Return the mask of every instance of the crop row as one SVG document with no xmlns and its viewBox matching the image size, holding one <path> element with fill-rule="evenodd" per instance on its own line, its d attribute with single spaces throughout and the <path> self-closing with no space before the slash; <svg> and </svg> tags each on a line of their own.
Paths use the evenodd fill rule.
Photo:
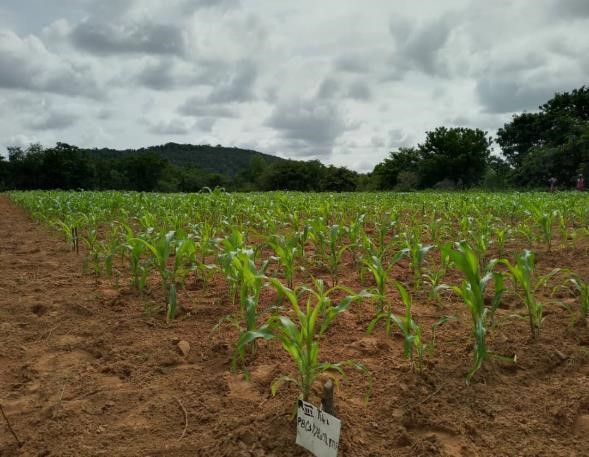
<svg viewBox="0 0 589 457">
<path fill-rule="evenodd" d="M 215 276 L 225 278 L 234 310 L 225 320 L 239 329 L 233 362 L 234 369 L 245 369 L 259 339 L 277 339 L 296 365 L 296 375 L 280 377 L 272 386 L 273 393 L 283 382 L 294 382 L 306 400 L 315 379 L 321 372 L 352 367 L 368 373 L 362 364 L 354 360 L 327 362 L 320 360 L 320 347 L 335 319 L 361 299 L 373 302 L 375 311 L 366 330 L 369 334 L 382 324 L 386 336 L 398 331 L 403 337 L 404 355 L 416 371 L 422 370 L 424 358 L 434 351 L 436 331 L 453 317 L 441 315 L 427 338 L 421 325 L 412 317 L 413 300 L 417 297 L 442 310 L 450 295 L 461 297 L 471 317 L 473 361 L 466 381 L 470 380 L 486 360 L 495 356 L 516 364 L 515 358 L 494 353 L 487 345 L 487 334 L 497 326 L 496 312 L 505 293 L 514 293 L 525 307 L 531 340 L 538 339 L 544 318 L 546 290 L 577 296 L 577 306 L 568 308 L 577 323 L 586 325 L 589 302 L 589 282 L 563 265 L 543 273 L 536 267 L 536 253 L 563 250 L 587 255 L 589 232 L 589 206 L 583 193 L 529 193 L 311 194 L 297 193 L 229 194 L 219 191 L 184 195 L 107 192 L 13 192 L 9 196 L 41 222 L 62 232 L 74 250 L 87 254 L 87 267 L 94 273 L 116 277 L 128 271 L 131 285 L 142 298 L 154 275 L 159 278 L 166 319 L 171 322 L 177 315 L 178 290 L 193 280 L 206 289 Z M 274 290 L 275 301 L 265 308 L 260 297 L 265 286 Z M 360 287 L 353 290 L 346 282 L 351 271 Z"/>
</svg>

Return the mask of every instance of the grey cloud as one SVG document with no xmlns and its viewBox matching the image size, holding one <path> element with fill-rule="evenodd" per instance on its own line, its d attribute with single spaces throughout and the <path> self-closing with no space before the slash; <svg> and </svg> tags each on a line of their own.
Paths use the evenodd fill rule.
<svg viewBox="0 0 589 457">
<path fill-rule="evenodd" d="M 32 129 L 39 130 L 62 130 L 74 125 L 78 121 L 78 117 L 70 113 L 60 112 L 50 112 L 29 123 L 29 125 Z"/>
<path fill-rule="evenodd" d="M 356 54 L 345 54 L 338 57 L 335 61 L 335 68 L 338 70 L 351 73 L 367 73 L 371 70 L 367 62 L 368 60 L 366 55 Z"/>
<path fill-rule="evenodd" d="M 546 54 L 543 56 L 536 52 L 529 52 L 522 55 L 518 54 L 508 57 L 506 56 L 504 61 L 493 61 L 487 68 L 487 72 L 492 71 L 495 73 L 499 73 L 503 72 L 507 73 L 511 73 L 528 70 L 532 70 L 541 66 L 546 63 L 547 59 Z"/>
<path fill-rule="evenodd" d="M 368 85 L 365 81 L 361 80 L 356 80 L 349 86 L 348 93 L 348 97 L 358 100 L 364 101 L 368 101 L 372 98 L 372 94 L 370 89 Z"/>
<path fill-rule="evenodd" d="M 276 106 L 270 116 L 266 121 L 266 125 L 279 131 L 282 139 L 285 140 L 290 150 L 295 151 L 298 156 L 319 156 L 326 157 L 331 154 L 335 140 L 346 131 L 346 124 L 341 114 L 334 103 L 317 100 L 298 100 Z"/>
<path fill-rule="evenodd" d="M 202 118 L 197 121 L 195 125 L 199 130 L 206 132 L 210 132 L 215 124 L 217 119 L 213 118 Z"/>
<path fill-rule="evenodd" d="M 439 55 L 449 38 L 452 30 L 452 24 L 450 16 L 443 16 L 435 21 L 418 26 L 414 26 L 406 20 L 395 20 L 391 22 L 389 30 L 395 41 L 395 51 L 390 63 L 395 67 L 391 75 L 394 78 L 402 78 L 407 71 L 414 70 L 422 72 L 431 76 L 446 76 L 445 66 Z"/>
<path fill-rule="evenodd" d="M 204 103 L 201 97 L 192 97 L 179 107 L 178 112 L 186 116 L 199 117 L 233 118 L 237 117 L 237 113 L 228 107 L 221 105 Z"/>
<path fill-rule="evenodd" d="M 152 124 L 149 129 L 150 133 L 161 135 L 185 135 L 190 133 L 190 128 L 183 120 L 179 119 L 173 119 L 169 121 L 162 121 L 156 124 Z"/>
<path fill-rule="evenodd" d="M 373 135 L 371 138 L 370 142 L 373 147 L 377 148 L 381 148 L 385 147 L 385 142 L 383 138 L 377 135 Z"/>
<path fill-rule="evenodd" d="M 30 91 L 49 92 L 73 96 L 80 95 L 97 98 L 103 95 L 93 76 L 92 69 L 73 60 L 50 53 L 39 39 L 33 36 L 22 39 L 10 31 L 0 31 L 0 88 L 19 89 Z"/>
<path fill-rule="evenodd" d="M 338 93 L 340 89 L 340 85 L 338 81 L 332 78 L 328 78 L 324 79 L 320 85 L 317 93 L 317 97 L 321 99 L 327 99 L 334 98 Z"/>
<path fill-rule="evenodd" d="M 584 18 L 589 17 L 589 2 L 586 0 L 553 0 L 552 5 L 552 11 L 555 16 L 564 18 L 568 19 L 573 18 Z"/>
<path fill-rule="evenodd" d="M 128 12 L 132 7 L 139 3 L 139 0 L 102 0 L 98 1 L 88 0 L 82 0 L 86 3 L 86 7 L 92 16 L 96 16 L 108 20 L 121 16 Z"/>
<path fill-rule="evenodd" d="M 553 96 L 556 88 L 548 82 L 543 81 L 539 84 L 533 84 L 520 78 L 514 79 L 508 75 L 505 77 L 490 77 L 484 78 L 478 81 L 476 88 L 479 99 L 487 111 L 493 113 L 501 113 L 518 112 L 526 110 L 533 110 L 537 109 L 539 105 Z"/>
<path fill-rule="evenodd" d="M 71 32 L 70 39 L 77 48 L 92 53 L 100 55 L 133 53 L 140 54 L 173 55 L 182 55 L 185 51 L 185 41 L 182 30 L 179 26 L 154 23 L 146 20 L 140 23 L 115 23 L 97 22 L 91 19 L 79 23 Z"/>
<path fill-rule="evenodd" d="M 335 99 L 339 97 L 344 97 L 364 101 L 371 100 L 371 91 L 368 85 L 365 81 L 358 79 L 347 85 L 347 87 L 342 87 L 342 84 L 336 79 L 332 77 L 326 77 L 321 83 L 317 92 L 317 98 L 323 100 L 328 100 Z"/>
<path fill-rule="evenodd" d="M 454 127 L 468 127 L 472 125 L 472 120 L 465 116 L 461 115 L 455 117 L 454 118 L 448 119 L 443 123 L 447 124 L 446 123 Z"/>
<path fill-rule="evenodd" d="M 173 61 L 164 59 L 156 63 L 148 65 L 141 70 L 137 75 L 136 80 L 140 85 L 148 87 L 155 90 L 166 90 L 174 87 L 178 83 L 173 73 Z"/>
<path fill-rule="evenodd" d="M 208 103 L 216 103 L 239 102 L 247 101 L 253 99 L 253 87 L 257 77 L 258 71 L 257 65 L 253 62 L 248 60 L 238 62 L 233 73 L 227 76 L 215 86 L 207 98 Z"/>
<path fill-rule="evenodd" d="M 239 7 L 241 4 L 239 0 L 188 0 L 184 2 L 182 9 L 185 13 L 191 14 L 201 9 L 214 8 L 218 8 L 224 10 L 235 8 Z"/>
<path fill-rule="evenodd" d="M 115 113 L 111 110 L 109 109 L 104 108 L 100 109 L 97 115 L 97 118 L 103 120 L 107 120 L 113 117 Z"/>
<path fill-rule="evenodd" d="M 388 147 L 392 148 L 409 147 L 414 144 L 414 140 L 413 136 L 402 129 L 395 128 L 390 130 L 388 136 L 389 136 L 388 141 Z"/>
<path fill-rule="evenodd" d="M 175 89 L 197 85 L 214 85 L 218 83 L 219 79 L 219 74 L 227 71 L 228 65 L 222 61 L 204 60 L 200 60 L 194 63 L 184 61 L 176 57 L 164 56 L 163 57 L 150 61 L 134 76 L 133 81 L 145 87 L 155 90 L 166 90 Z"/>
</svg>

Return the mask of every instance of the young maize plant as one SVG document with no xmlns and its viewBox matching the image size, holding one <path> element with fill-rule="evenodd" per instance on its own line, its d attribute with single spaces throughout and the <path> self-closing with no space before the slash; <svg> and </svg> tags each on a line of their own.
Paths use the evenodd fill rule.
<svg viewBox="0 0 589 457">
<path fill-rule="evenodd" d="M 425 258 L 428 253 L 433 247 L 432 245 L 423 245 L 420 240 L 418 229 L 414 229 L 404 233 L 404 237 L 405 251 L 409 254 L 411 270 L 413 271 L 415 289 L 418 291 L 421 287 L 423 276 L 422 270 L 425 260 Z"/>
<path fill-rule="evenodd" d="M 500 226 L 495 229 L 495 238 L 496 244 L 498 248 L 498 256 L 503 258 L 505 246 L 506 241 L 510 238 L 511 233 L 511 227 Z"/>
<path fill-rule="evenodd" d="M 243 233 L 237 230 L 233 230 L 229 236 L 221 240 L 220 242 L 223 247 L 223 252 L 218 255 L 218 260 L 222 270 L 228 282 L 229 286 L 230 295 L 233 305 L 235 303 L 239 286 L 240 274 L 233 261 L 233 257 L 240 251 L 247 250 Z"/>
<path fill-rule="evenodd" d="M 492 271 L 499 261 L 495 260 L 490 260 L 482 270 L 479 258 L 475 250 L 463 242 L 458 244 L 455 250 L 448 244 L 445 249 L 454 265 L 465 276 L 460 286 L 452 286 L 453 291 L 462 298 L 471 315 L 473 327 L 474 346 L 473 365 L 466 378 L 468 384 L 485 360 L 492 354 L 487 348 L 486 339 L 488 324 L 493 321 L 495 311 L 498 306 L 504 290 L 504 283 L 502 274 Z M 494 280 L 495 292 L 489 308 L 485 303 L 485 291 L 491 280 Z"/>
<path fill-rule="evenodd" d="M 284 350 L 289 354 L 297 369 L 297 376 L 282 376 L 272 383 L 271 389 L 273 396 L 284 383 L 293 383 L 298 387 L 301 399 L 308 401 L 314 382 L 321 373 L 328 371 L 336 371 L 344 376 L 344 367 L 353 367 L 366 373 L 365 368 L 354 360 L 348 360 L 332 363 L 319 361 L 320 344 L 321 338 L 329 328 L 335 317 L 347 309 L 353 298 L 347 297 L 336 307 L 321 299 L 313 301 L 311 297 L 318 297 L 314 294 L 308 297 L 305 305 L 301 304 L 296 293 L 283 285 L 277 279 L 270 279 L 272 286 L 281 294 L 286 296 L 292 307 L 295 317 L 295 322 L 289 316 L 276 316 L 272 317 L 265 332 L 257 332 L 265 338 L 268 331 L 280 341 Z"/>
<path fill-rule="evenodd" d="M 337 285 L 338 279 L 338 271 L 342 261 L 343 255 L 349 247 L 348 245 L 342 246 L 338 245 L 344 231 L 340 225 L 332 225 L 329 229 L 328 248 L 329 246 L 328 260 L 327 262 L 333 286 Z"/>
<path fill-rule="evenodd" d="M 326 235 L 328 228 L 323 219 L 319 217 L 315 217 L 309 221 L 309 239 L 313 242 L 314 248 L 313 258 L 315 262 L 321 263 L 325 256 L 325 247 L 327 242 Z"/>
<path fill-rule="evenodd" d="M 549 253 L 551 250 L 553 234 L 553 223 L 554 217 L 558 214 L 557 211 L 550 211 L 546 212 L 542 211 L 535 207 L 533 213 L 536 221 L 540 226 L 543 240 L 547 246 Z"/>
<path fill-rule="evenodd" d="M 472 230 L 472 227 L 474 223 L 474 221 L 473 217 L 469 216 L 461 216 L 459 220 L 460 230 L 460 235 L 461 239 L 468 239 Z"/>
<path fill-rule="evenodd" d="M 293 237 L 296 242 L 302 262 L 302 267 L 305 268 L 306 264 L 306 258 L 305 247 L 306 243 L 310 238 L 310 232 L 311 228 L 309 224 L 304 224 L 301 230 L 295 231 Z"/>
<path fill-rule="evenodd" d="M 166 319 L 169 321 L 174 319 L 176 314 L 177 298 L 176 281 L 183 271 L 185 264 L 189 264 L 194 261 L 195 249 L 194 241 L 188 238 L 176 239 L 176 231 L 170 231 L 165 234 L 160 235 L 153 243 L 151 243 L 142 238 L 133 238 L 133 243 L 138 242 L 144 245 L 147 250 L 151 253 L 155 264 L 159 272 L 165 297 L 167 301 L 166 312 Z M 175 253 L 174 260 L 172 264 L 172 268 L 168 268 L 168 260 L 173 252 Z"/>
<path fill-rule="evenodd" d="M 380 221 L 375 222 L 376 241 L 375 243 L 371 242 L 376 251 L 375 254 L 382 260 L 392 244 L 396 242 L 397 237 L 394 233 L 394 229 L 398 222 L 396 214 L 394 215 L 385 214 Z M 391 239 L 387 241 L 387 236 L 391 233 Z"/>
<path fill-rule="evenodd" d="M 500 262 L 507 267 L 515 284 L 521 292 L 522 297 L 527 309 L 531 334 L 532 338 L 536 339 L 539 337 L 541 326 L 543 322 L 543 316 L 544 306 L 542 301 L 536 298 L 536 292 L 538 288 L 545 286 L 551 277 L 558 273 L 560 269 L 554 269 L 549 274 L 541 276 L 536 279 L 535 264 L 535 254 L 529 250 L 525 250 L 517 257 L 515 265 L 505 259 Z"/>
<path fill-rule="evenodd" d="M 72 251 L 79 253 L 79 235 L 78 231 L 80 226 L 83 224 L 84 216 L 67 215 L 64 220 L 59 220 L 55 221 L 52 225 L 56 228 L 61 230 L 66 240 L 66 242 L 70 243 L 72 247 Z"/>
<path fill-rule="evenodd" d="M 522 222 L 517 226 L 516 231 L 517 232 L 523 236 L 527 242 L 528 248 L 529 249 L 531 250 L 533 246 L 534 238 L 534 233 L 532 228 L 528 223 L 524 222 Z"/>
<path fill-rule="evenodd" d="M 436 303 L 440 307 L 442 306 L 441 301 L 441 294 L 443 291 L 451 289 L 448 285 L 442 282 L 446 275 L 450 263 L 449 250 L 448 244 L 446 242 L 440 249 L 440 261 L 439 268 L 436 270 L 431 269 L 422 275 L 426 283 L 429 284 L 430 289 L 428 294 L 428 298 Z"/>
<path fill-rule="evenodd" d="M 427 229 L 429 233 L 430 239 L 433 244 L 438 244 L 442 238 L 446 233 L 447 228 L 443 219 L 439 217 L 436 217 L 435 210 L 433 216 L 430 222 L 427 226 Z"/>
<path fill-rule="evenodd" d="M 252 349 L 251 345 L 255 340 L 250 339 L 252 334 L 264 333 L 266 327 L 258 324 L 259 316 L 258 309 L 260 294 L 266 278 L 265 274 L 268 266 L 268 261 L 265 261 L 259 269 L 256 266 L 252 250 L 242 249 L 233 253 L 231 261 L 238 276 L 240 315 L 239 319 L 232 317 L 224 318 L 234 324 L 239 329 L 240 333 L 233 359 L 233 368 L 236 368 L 238 361 L 244 362 L 247 350 Z"/>
<path fill-rule="evenodd" d="M 273 258 L 278 261 L 283 268 L 284 276 L 287 282 L 287 287 L 292 288 L 293 286 L 296 259 L 299 248 L 296 238 L 291 238 L 287 239 L 281 235 L 271 235 L 266 243 L 273 249 L 276 256 Z"/>
<path fill-rule="evenodd" d="M 476 250 L 482 266 L 485 262 L 486 253 L 489 247 L 492 242 L 492 240 L 488 232 L 488 228 L 479 226 L 468 232 L 471 240 L 472 240 L 472 245 Z"/>
<path fill-rule="evenodd" d="M 391 323 L 395 323 L 403 335 L 404 341 L 404 347 L 403 351 L 406 358 L 411 360 L 412 367 L 414 366 L 421 372 L 423 358 L 425 347 L 422 338 L 422 328 L 413 320 L 411 311 L 412 305 L 412 301 L 410 296 L 404 286 L 396 280 L 395 285 L 398 292 L 405 307 L 405 315 L 401 318 L 397 316 L 389 309 L 380 313 L 370 322 L 367 332 L 370 335 L 380 320 L 384 320 L 385 324 L 385 332 L 388 337 L 390 332 Z M 415 349 L 418 355 L 418 360 L 416 365 L 413 357 Z"/>
<path fill-rule="evenodd" d="M 347 228 L 347 233 L 350 244 L 349 247 L 352 259 L 352 268 L 360 274 L 360 262 L 361 254 L 360 254 L 363 243 L 363 237 L 365 237 L 364 226 L 365 215 L 361 213 Z"/>
<path fill-rule="evenodd" d="M 194 278 L 202 280 L 203 290 L 207 290 L 209 282 L 219 267 L 214 263 L 209 263 L 207 257 L 215 254 L 216 250 L 215 245 L 221 241 L 216 238 L 216 226 L 206 221 L 196 224 L 189 224 L 190 228 L 190 237 L 195 241 L 195 256 L 194 263 L 192 270 L 195 274 Z"/>
<path fill-rule="evenodd" d="M 103 247 L 98 238 L 98 231 L 96 226 L 88 226 L 85 234 L 80 237 L 84 242 L 88 250 L 89 256 L 87 260 L 89 261 L 95 274 L 99 274 L 101 270 L 101 255 L 103 252 Z M 86 267 L 86 260 L 84 264 Z"/>
<path fill-rule="evenodd" d="M 580 303 L 580 322 L 582 326 L 587 326 L 587 319 L 589 311 L 589 282 L 585 281 L 578 275 L 574 275 L 569 280 L 579 297 Z"/>
<path fill-rule="evenodd" d="M 148 263 L 142 260 L 147 250 L 146 245 L 135 236 L 130 226 L 126 225 L 125 227 L 126 235 L 126 241 L 119 247 L 127 251 L 129 262 L 129 267 L 132 278 L 132 286 L 139 291 L 141 297 L 145 288 L 148 275 L 149 275 L 150 267 Z"/>
<path fill-rule="evenodd" d="M 390 264 L 388 268 L 384 267 L 381 259 L 376 255 L 371 255 L 363 260 L 363 264 L 368 271 L 372 274 L 375 283 L 375 287 L 367 290 L 366 292 L 375 302 L 377 315 L 388 310 L 390 311 L 390 304 L 386 296 L 386 285 L 388 281 L 389 272 L 398 261 L 405 255 L 405 251 L 398 251 L 390 260 Z"/>
<path fill-rule="evenodd" d="M 569 230 L 566 218 L 563 212 L 557 211 L 558 220 L 558 224 L 560 237 L 560 244 L 561 248 L 566 248 L 566 243 L 569 238 Z M 570 238 L 573 239 L 573 237 Z"/>
<path fill-rule="evenodd" d="M 114 258 L 121 249 L 121 245 L 124 241 L 125 237 L 123 233 L 124 230 L 120 223 L 113 222 L 110 226 L 110 231 L 107 233 L 106 238 L 103 243 L 105 253 L 104 260 L 104 272 L 108 278 L 113 278 L 113 266 Z M 118 282 L 118 277 L 114 279 Z"/>
</svg>

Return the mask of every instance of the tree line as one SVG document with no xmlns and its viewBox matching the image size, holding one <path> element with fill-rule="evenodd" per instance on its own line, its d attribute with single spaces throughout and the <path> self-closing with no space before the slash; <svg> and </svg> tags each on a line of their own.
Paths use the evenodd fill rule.
<svg viewBox="0 0 589 457">
<path fill-rule="evenodd" d="M 154 152 L 144 152 L 124 155 L 118 158 L 103 158 L 73 145 L 59 142 L 55 147 L 45 148 L 38 144 L 33 144 L 26 148 L 8 147 L 8 161 L 0 157 L 0 190 L 18 189 L 123 190 L 170 192 L 196 192 L 204 188 L 222 187 L 229 191 L 297 190 L 302 191 L 355 191 L 359 174 L 343 167 L 327 166 L 316 160 L 310 161 L 281 160 L 268 163 L 261 155 L 251 157 L 247 166 L 234 176 L 209 172 L 195 165 L 176 165 Z"/>
<path fill-rule="evenodd" d="M 569 92 L 557 93 L 536 112 L 517 114 L 498 131 L 494 139 L 482 130 L 462 127 L 439 127 L 426 133 L 423 143 L 393 151 L 368 174 L 359 174 L 344 167 L 326 166 L 318 161 L 273 160 L 269 163 L 262 155 L 254 155 L 240 171 L 231 175 L 211 172 L 189 163 L 184 164 L 172 163 L 165 158 L 166 147 L 171 148 L 177 145 L 159 147 L 162 153 L 146 152 L 128 153 L 118 156 L 111 154 L 102 156 L 66 143 L 57 143 L 55 147 L 45 149 L 36 143 L 26 148 L 8 147 L 8 160 L 0 156 L 0 189 L 64 189 L 123 190 L 172 192 L 194 192 L 206 187 L 221 187 L 233 191 L 257 191 L 280 190 L 315 191 L 395 190 L 404 191 L 433 188 L 444 189 L 480 188 L 487 189 L 526 188 L 545 188 L 550 178 L 555 178 L 561 188 L 572 187 L 578 175 L 587 176 L 589 172 L 589 89 L 584 86 Z"/>
</svg>

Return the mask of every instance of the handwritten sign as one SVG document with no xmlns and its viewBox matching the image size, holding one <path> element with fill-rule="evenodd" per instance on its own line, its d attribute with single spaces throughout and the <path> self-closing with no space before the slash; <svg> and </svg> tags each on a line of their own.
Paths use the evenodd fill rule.
<svg viewBox="0 0 589 457">
<path fill-rule="evenodd" d="M 323 411 L 311 404 L 302 400 L 298 402 L 297 423 L 297 431 L 296 444 L 305 448 L 317 457 L 337 457 L 340 433 L 341 429 L 341 421 L 335 417 Z"/>
</svg>

